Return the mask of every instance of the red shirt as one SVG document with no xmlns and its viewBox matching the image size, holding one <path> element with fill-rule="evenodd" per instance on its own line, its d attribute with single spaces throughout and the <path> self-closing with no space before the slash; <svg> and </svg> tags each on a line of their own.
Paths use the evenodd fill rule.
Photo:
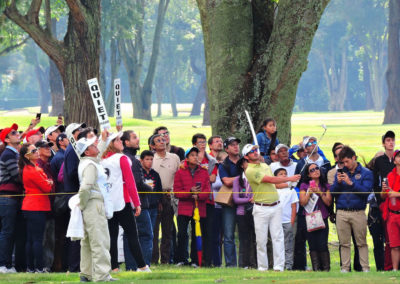
<svg viewBox="0 0 400 284">
<path fill-rule="evenodd" d="M 400 191 L 400 177 L 397 173 L 396 166 L 388 175 L 387 177 L 388 181 L 388 185 L 393 191 L 398 192 Z M 389 209 L 395 211 L 400 211 L 400 199 L 398 196 L 396 199 L 396 203 L 394 206 L 390 200 L 389 202 Z"/>
<path fill-rule="evenodd" d="M 25 194 L 37 194 L 50 193 L 52 189 L 52 186 L 49 182 L 49 180 L 43 170 L 36 166 L 32 166 L 28 165 L 24 167 L 22 176 L 23 178 L 23 183 Z M 22 203 L 22 210 L 29 211 L 50 211 L 51 209 L 49 195 L 33 195 L 31 196 L 25 196 Z"/>
</svg>

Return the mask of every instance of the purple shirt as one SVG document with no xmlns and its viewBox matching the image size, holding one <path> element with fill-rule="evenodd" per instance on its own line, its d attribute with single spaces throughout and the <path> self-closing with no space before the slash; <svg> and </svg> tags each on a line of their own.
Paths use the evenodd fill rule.
<svg viewBox="0 0 400 284">
<path fill-rule="evenodd" d="M 238 175 L 233 182 L 233 191 L 232 189 L 233 195 L 233 202 L 237 205 L 236 212 L 237 215 L 245 215 L 245 204 L 249 203 L 250 200 L 253 196 L 252 190 L 249 184 L 245 178 L 244 182 L 245 188 L 241 187 L 239 183 L 239 177 Z M 242 193 L 244 188 L 244 192 L 247 188 L 247 194 L 246 192 Z"/>
<path fill-rule="evenodd" d="M 323 202 L 321 197 L 319 195 L 319 198 L 316 205 L 314 210 L 320 210 L 323 218 L 324 219 L 328 218 L 329 214 L 328 209 L 324 202 Z M 307 191 L 309 187 L 309 184 L 305 183 L 302 183 L 300 187 L 300 191 Z M 320 185 L 318 185 L 320 193 L 321 192 L 327 192 L 325 191 L 329 190 L 329 184 L 326 184 L 322 189 Z M 303 214 L 306 215 L 306 212 L 305 209 Z"/>
</svg>

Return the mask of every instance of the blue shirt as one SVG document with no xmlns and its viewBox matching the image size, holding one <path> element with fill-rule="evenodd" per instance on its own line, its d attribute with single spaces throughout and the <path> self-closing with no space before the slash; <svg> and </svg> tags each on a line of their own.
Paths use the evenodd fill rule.
<svg viewBox="0 0 400 284">
<path fill-rule="evenodd" d="M 271 143 L 271 139 L 269 138 L 268 137 L 265 131 L 258 133 L 256 136 L 259 147 L 261 153 L 264 153 L 264 157 L 263 155 L 265 162 L 268 158 L 269 160 L 269 155 L 268 151 Z M 279 140 L 277 137 L 276 139 L 274 147 L 274 148 L 279 144 Z"/>
<path fill-rule="evenodd" d="M 239 172 L 237 167 L 235 163 L 234 163 L 227 157 L 222 164 L 219 164 L 218 170 L 219 168 L 219 173 L 221 180 L 225 177 L 235 177 L 239 175 Z M 229 171 L 226 170 L 225 165 L 229 166 Z"/>
</svg>

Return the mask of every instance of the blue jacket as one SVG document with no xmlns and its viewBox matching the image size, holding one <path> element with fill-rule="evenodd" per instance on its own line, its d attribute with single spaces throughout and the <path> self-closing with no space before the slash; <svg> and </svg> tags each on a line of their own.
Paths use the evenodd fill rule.
<svg viewBox="0 0 400 284">
<path fill-rule="evenodd" d="M 271 143 L 271 139 L 269 138 L 268 137 L 265 131 L 261 132 L 259 132 L 256 136 L 259 147 L 261 153 L 264 153 L 264 157 L 263 155 L 265 162 L 268 158 L 269 160 L 269 155 L 268 151 Z M 280 139 L 276 138 L 275 147 L 279 144 L 279 140 Z"/>
<path fill-rule="evenodd" d="M 79 159 L 76 154 L 71 144 L 69 144 L 65 152 L 64 157 L 64 166 L 63 170 L 64 180 L 64 188 L 65 192 L 78 192 L 80 186 L 78 174 Z"/>
<path fill-rule="evenodd" d="M 60 148 L 54 156 L 50 163 L 53 179 L 55 181 L 56 185 L 56 192 L 64 192 L 64 184 L 57 181 L 58 175 L 61 168 L 63 161 L 64 163 L 64 158 L 65 150 L 61 149 Z"/>
<path fill-rule="evenodd" d="M 367 192 L 371 192 L 373 187 L 373 175 L 371 171 L 363 167 L 359 164 L 352 175 L 347 168 L 344 168 L 344 172 L 348 175 L 353 183 L 352 187 L 344 182 L 345 181 L 339 183 L 337 180 L 337 176 L 335 176 L 335 181 L 331 188 L 331 192 L 335 199 L 336 205 L 336 209 L 349 209 L 364 210 L 366 207 L 368 195 Z M 358 192 L 362 194 L 340 194 L 343 192 Z"/>
</svg>

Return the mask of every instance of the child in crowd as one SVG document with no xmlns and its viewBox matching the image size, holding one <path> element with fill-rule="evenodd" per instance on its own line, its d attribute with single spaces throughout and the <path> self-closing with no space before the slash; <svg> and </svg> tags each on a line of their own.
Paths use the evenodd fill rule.
<svg viewBox="0 0 400 284">
<path fill-rule="evenodd" d="M 270 158 L 270 154 L 271 150 L 275 148 L 279 143 L 277 136 L 276 123 L 274 119 L 272 118 L 268 118 L 263 121 L 263 122 L 258 132 L 256 137 L 257 139 L 260 151 L 260 155 L 263 156 L 264 160 L 267 164 L 271 164 Z"/>
<path fill-rule="evenodd" d="M 285 270 L 292 270 L 293 265 L 294 253 L 295 226 L 296 216 L 297 213 L 299 200 L 296 191 L 289 186 L 277 190 L 278 192 L 282 210 L 282 225 L 284 233 L 285 253 Z M 287 177 L 287 172 L 285 168 L 280 168 L 274 171 L 274 176 L 281 177 Z"/>
</svg>

